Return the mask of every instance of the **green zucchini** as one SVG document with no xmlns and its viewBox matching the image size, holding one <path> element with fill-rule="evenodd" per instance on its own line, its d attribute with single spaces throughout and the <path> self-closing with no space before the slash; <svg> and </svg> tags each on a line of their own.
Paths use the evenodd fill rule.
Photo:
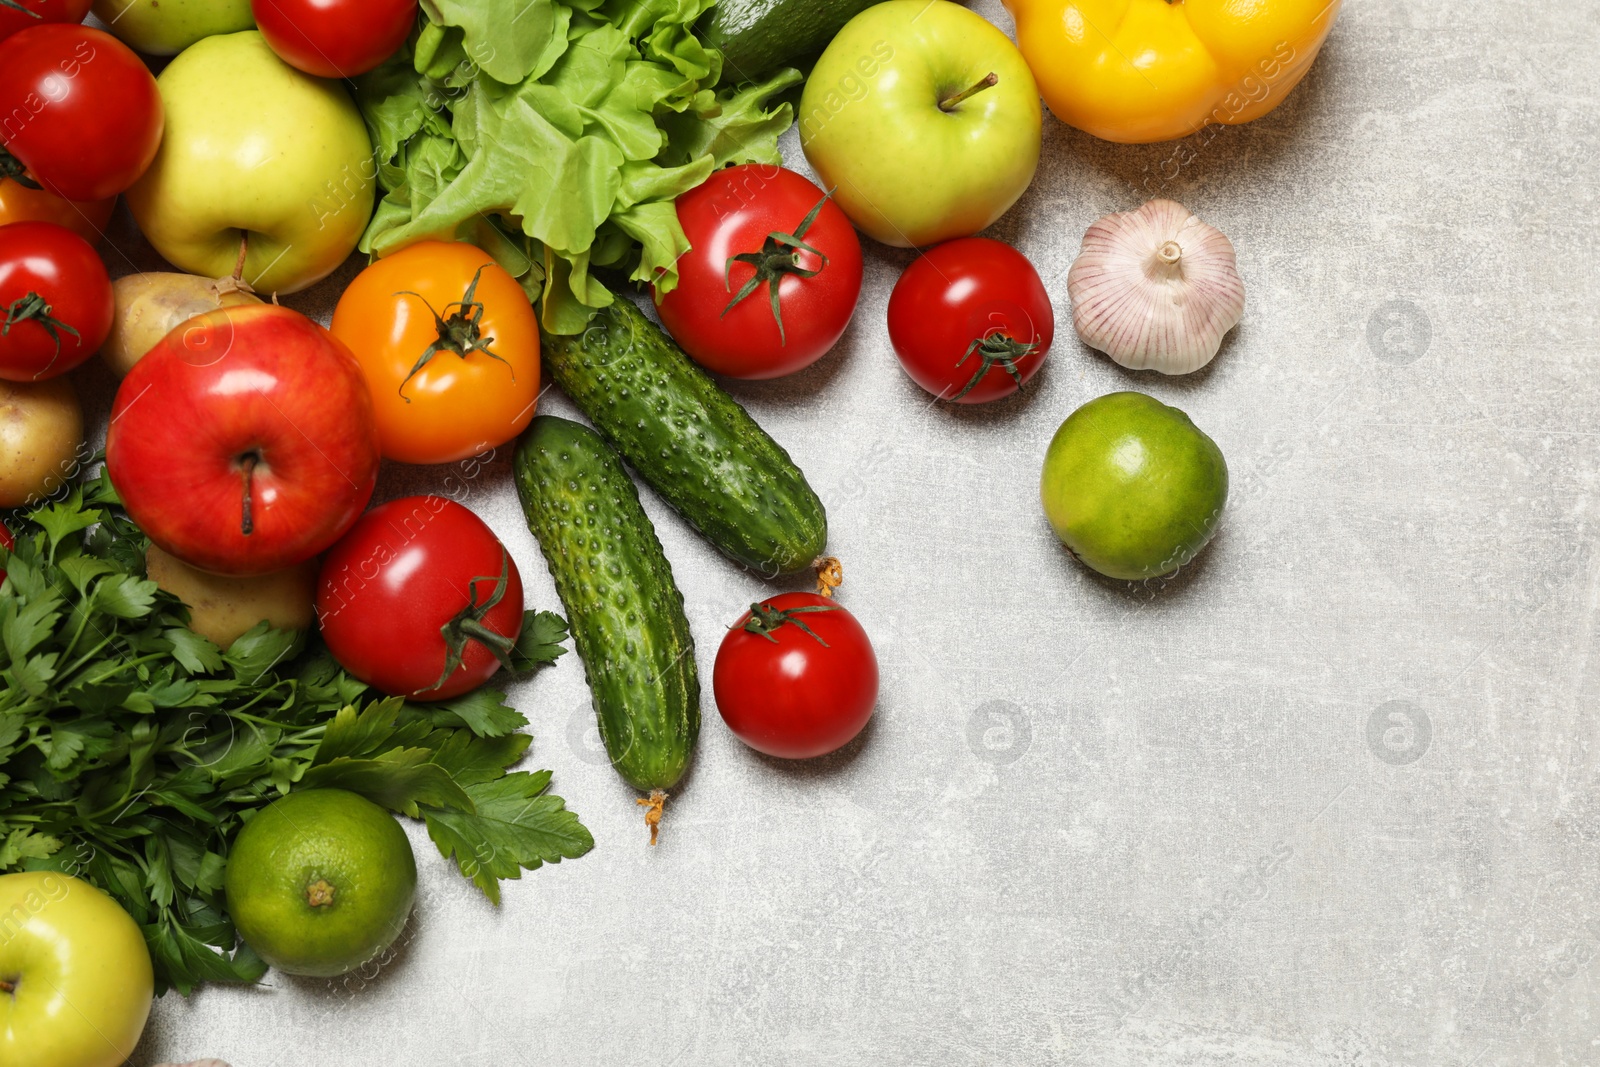
<svg viewBox="0 0 1600 1067">
<path fill-rule="evenodd" d="M 619 458 L 594 431 L 579 424 L 552 416 L 538 416 L 517 445 L 514 464 L 515 479 L 527 521 L 542 550 L 567 615 L 576 650 L 585 667 L 602 738 L 615 770 L 631 785 L 642 790 L 665 790 L 676 784 L 687 769 L 700 726 L 699 687 L 693 644 L 681 596 L 653 527 Z"/>
<path fill-rule="evenodd" d="M 608 441 L 658 494 L 725 555 L 769 578 L 804 569 L 825 553 L 827 518 L 821 502 L 783 448 L 767 435 L 738 403 L 689 360 L 679 347 L 627 299 L 618 298 L 612 306 L 599 311 L 583 334 L 543 336 L 543 355 L 554 379 Z"/>
<path fill-rule="evenodd" d="M 704 43 L 721 51 L 724 58 L 724 82 L 742 82 L 760 79 L 782 67 L 796 64 L 819 54 L 849 20 L 879 0 L 720 0 L 698 25 Z"/>
</svg>

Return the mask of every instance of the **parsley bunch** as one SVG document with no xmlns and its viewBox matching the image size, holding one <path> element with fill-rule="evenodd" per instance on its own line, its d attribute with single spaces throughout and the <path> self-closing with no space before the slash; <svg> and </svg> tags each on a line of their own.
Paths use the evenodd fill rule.
<svg viewBox="0 0 1600 1067">
<path fill-rule="evenodd" d="M 240 826 L 257 810 L 295 788 L 342 787 L 425 824 L 430 838 L 492 901 L 499 903 L 499 881 L 590 850 L 593 838 L 559 797 L 546 794 L 551 772 L 509 771 L 531 743 L 524 716 L 505 704 L 502 694 L 482 690 L 440 704 L 410 704 L 396 698 L 362 702 L 367 687 L 342 672 L 323 651 L 304 652 L 302 635 L 258 626 L 223 650 L 186 628 L 186 609 L 145 577 L 146 538 L 127 517 L 104 473 L 68 496 L 11 522 L 17 547 L 0 558 L 8 577 L 0 592 L 0 870 L 55 870 L 85 878 L 115 897 L 144 929 L 160 988 L 187 993 L 203 981 L 255 981 L 267 967 L 235 934 L 222 889 L 227 850 Z M 562 655 L 567 624 L 556 615 L 530 612 L 512 660 L 525 671 Z"/>
</svg>

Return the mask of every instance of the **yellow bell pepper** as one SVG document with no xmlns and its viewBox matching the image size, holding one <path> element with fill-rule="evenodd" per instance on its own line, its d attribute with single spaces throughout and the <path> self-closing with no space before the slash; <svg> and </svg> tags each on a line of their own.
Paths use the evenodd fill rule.
<svg viewBox="0 0 1600 1067">
<path fill-rule="evenodd" d="M 1337 16 L 1342 0 L 1003 0 L 1016 19 L 1017 40 L 1049 107 L 1062 121 L 1104 139 L 1126 144 L 1179 139 L 1214 123 L 1236 124 L 1251 121 L 1274 109 L 1307 73 Z"/>
</svg>

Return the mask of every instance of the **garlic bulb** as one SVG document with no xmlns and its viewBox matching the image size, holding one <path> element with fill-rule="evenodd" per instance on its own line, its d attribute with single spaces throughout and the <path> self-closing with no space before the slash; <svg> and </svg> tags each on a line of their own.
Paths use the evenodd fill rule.
<svg viewBox="0 0 1600 1067">
<path fill-rule="evenodd" d="M 1181 374 L 1200 369 L 1216 355 L 1224 335 L 1238 323 L 1244 310 L 1244 290 L 1232 244 L 1222 232 L 1198 219 L 1179 203 L 1165 199 L 1148 202 L 1137 210 L 1109 215 L 1090 226 L 1067 277 L 1074 324 L 1080 339 L 1126 368 Z"/>
</svg>

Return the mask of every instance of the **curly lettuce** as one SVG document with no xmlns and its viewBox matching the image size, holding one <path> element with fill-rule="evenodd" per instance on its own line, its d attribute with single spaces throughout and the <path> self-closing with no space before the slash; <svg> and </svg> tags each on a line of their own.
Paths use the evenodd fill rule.
<svg viewBox="0 0 1600 1067">
<path fill-rule="evenodd" d="M 360 245 L 377 257 L 429 238 L 470 240 L 482 246 L 522 282 L 550 333 L 578 333 L 614 296 L 591 273 L 598 268 L 618 270 L 665 293 L 677 285 L 676 262 L 689 248 L 673 202 L 725 164 L 782 162 L 776 140 L 793 124 L 793 105 L 775 99 L 802 78 L 796 70 L 784 70 L 762 83 L 718 90 L 723 57 L 698 39 L 693 24 L 716 0 L 422 0 L 424 15 L 409 47 L 358 81 L 356 96 L 375 144 L 382 198 Z"/>
</svg>

